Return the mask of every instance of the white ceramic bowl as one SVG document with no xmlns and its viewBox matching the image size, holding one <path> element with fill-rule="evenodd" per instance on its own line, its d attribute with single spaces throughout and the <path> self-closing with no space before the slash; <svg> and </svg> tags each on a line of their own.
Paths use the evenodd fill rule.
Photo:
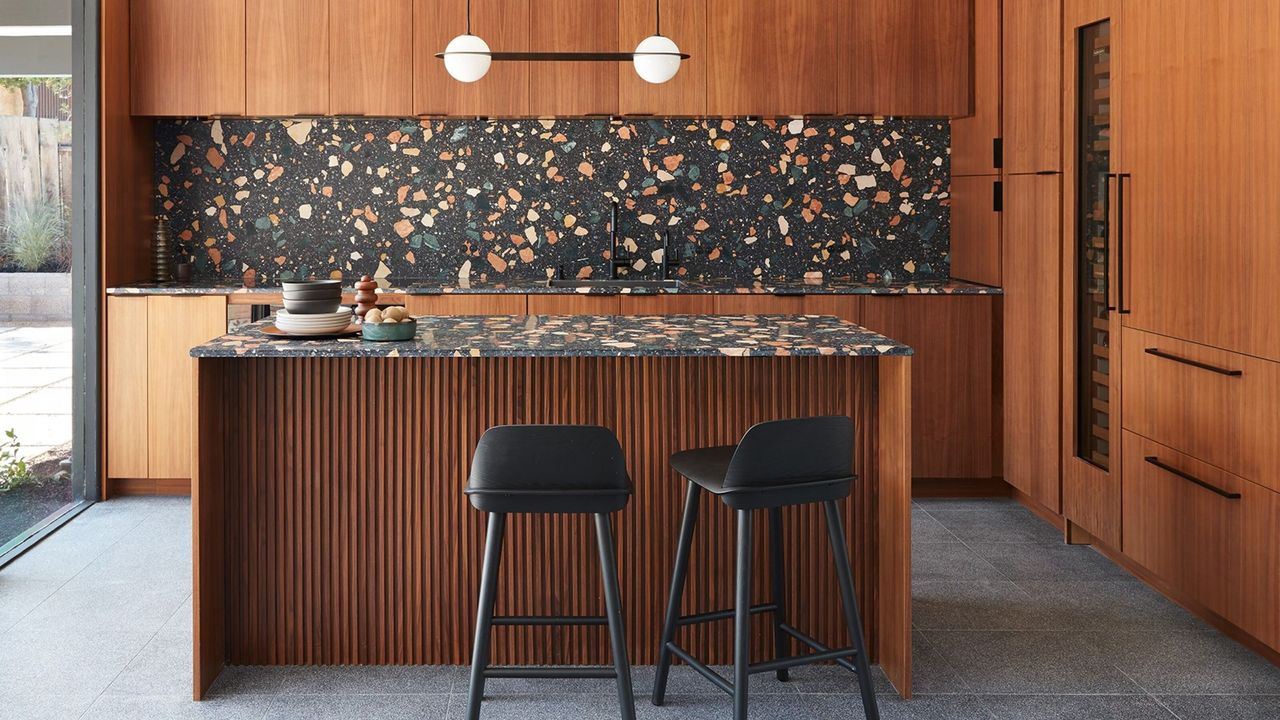
<svg viewBox="0 0 1280 720">
<path fill-rule="evenodd" d="M 300 334 L 334 334 L 344 329 L 352 322 L 352 312 L 348 307 L 336 312 L 317 314 L 310 314 L 294 315 L 285 310 L 281 310 L 276 314 L 275 323 L 277 328 L 285 332 Z"/>
</svg>

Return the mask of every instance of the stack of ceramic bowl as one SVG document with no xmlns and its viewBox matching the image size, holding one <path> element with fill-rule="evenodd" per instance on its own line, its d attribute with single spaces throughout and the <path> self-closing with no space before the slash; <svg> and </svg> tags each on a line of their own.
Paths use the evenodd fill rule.
<svg viewBox="0 0 1280 720">
<path fill-rule="evenodd" d="M 343 332 L 352 322 L 352 310 L 341 305 L 341 286 L 338 280 L 309 280 L 283 283 L 283 298 L 285 309 L 276 313 L 276 327 L 283 332 L 293 335 L 333 335 Z"/>
</svg>

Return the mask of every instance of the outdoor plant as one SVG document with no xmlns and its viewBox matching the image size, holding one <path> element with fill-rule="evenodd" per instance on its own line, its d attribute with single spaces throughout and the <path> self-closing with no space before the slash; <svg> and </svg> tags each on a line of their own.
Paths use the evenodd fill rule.
<svg viewBox="0 0 1280 720">
<path fill-rule="evenodd" d="M 42 198 L 14 210 L 5 227 L 5 241 L 4 254 L 8 261 L 25 271 L 34 272 L 39 270 L 58 253 L 60 244 L 67 242 L 66 233 L 65 209 L 60 202 Z"/>
<path fill-rule="evenodd" d="M 8 429 L 0 441 L 0 492 L 6 492 L 26 483 L 33 481 L 34 477 L 25 461 L 19 454 L 21 446 L 17 438 L 15 430 Z"/>
</svg>

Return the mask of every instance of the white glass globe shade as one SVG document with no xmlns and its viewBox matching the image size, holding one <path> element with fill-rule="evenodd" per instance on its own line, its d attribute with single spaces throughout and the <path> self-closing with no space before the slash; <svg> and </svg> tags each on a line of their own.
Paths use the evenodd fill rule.
<svg viewBox="0 0 1280 720">
<path fill-rule="evenodd" d="M 444 62 L 447 72 L 456 80 L 469 83 L 478 81 L 486 75 L 491 64 L 490 48 L 484 40 L 475 35 L 464 34 L 456 37 L 449 42 L 444 52 Z"/>
<path fill-rule="evenodd" d="M 636 48 L 633 63 L 637 74 L 647 82 L 655 84 L 665 83 L 674 77 L 680 68 L 681 60 L 678 47 L 670 38 L 655 34 L 642 40 Z M 661 55 L 647 54 L 641 53 L 670 53 Z"/>
</svg>

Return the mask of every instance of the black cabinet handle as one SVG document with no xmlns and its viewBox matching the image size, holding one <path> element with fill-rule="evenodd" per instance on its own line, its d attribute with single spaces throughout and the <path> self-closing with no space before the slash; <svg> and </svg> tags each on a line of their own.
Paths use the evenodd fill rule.
<svg viewBox="0 0 1280 720">
<path fill-rule="evenodd" d="M 1145 348 L 1145 353 L 1223 375 L 1234 377 L 1239 377 L 1243 375 L 1243 371 L 1239 370 L 1232 370 L 1172 354 L 1153 347 Z"/>
<path fill-rule="evenodd" d="M 1107 312 L 1117 311 L 1117 307 L 1112 303 L 1111 272 L 1112 261 L 1111 252 L 1111 188 L 1112 180 L 1116 177 L 1116 173 L 1106 173 L 1104 177 L 1104 238 L 1105 245 L 1104 252 L 1103 275 L 1105 287 L 1105 299 Z"/>
<path fill-rule="evenodd" d="M 1118 173 L 1117 178 L 1117 223 L 1118 227 L 1116 244 L 1117 258 L 1116 266 L 1117 270 L 1117 297 L 1118 313 L 1123 314 L 1130 314 L 1131 308 L 1126 306 L 1124 286 L 1125 282 L 1125 223 L 1124 219 L 1125 213 L 1125 180 L 1131 178 L 1131 173 Z"/>
<path fill-rule="evenodd" d="M 1155 466 L 1167 472 L 1204 488 L 1227 499 L 1241 499 L 1241 494 L 1224 490 L 1200 479 L 1190 474 L 1161 462 L 1156 456 L 1148 456 L 1144 458 L 1146 462 Z"/>
</svg>

